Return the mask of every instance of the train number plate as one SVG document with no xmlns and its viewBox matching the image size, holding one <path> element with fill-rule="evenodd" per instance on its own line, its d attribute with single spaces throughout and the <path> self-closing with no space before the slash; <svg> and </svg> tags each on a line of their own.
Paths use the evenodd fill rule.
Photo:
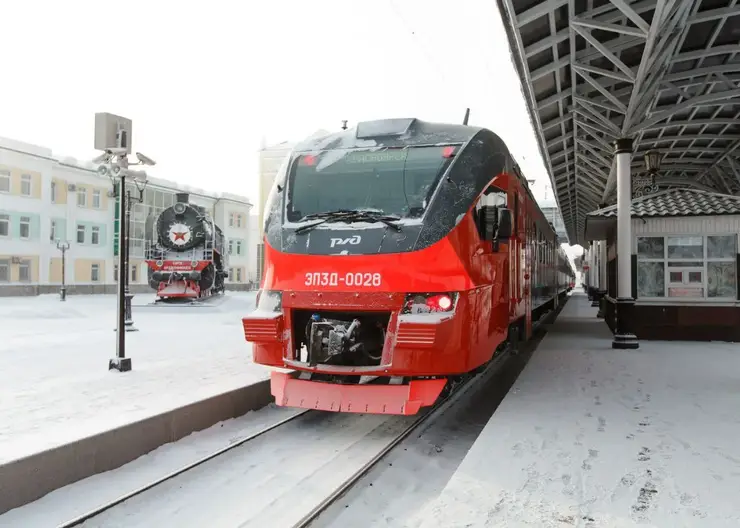
<svg viewBox="0 0 740 528">
<path fill-rule="evenodd" d="M 382 283 L 382 276 L 380 273 L 360 272 L 348 273 L 326 272 L 309 272 L 305 274 L 304 286 L 329 287 L 336 287 L 340 286 L 355 287 L 380 287 Z"/>
</svg>

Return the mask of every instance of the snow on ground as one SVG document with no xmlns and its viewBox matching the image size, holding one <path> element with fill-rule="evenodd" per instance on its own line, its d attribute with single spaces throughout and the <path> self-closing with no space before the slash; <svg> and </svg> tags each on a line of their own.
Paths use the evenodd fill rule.
<svg viewBox="0 0 740 528">
<path fill-rule="evenodd" d="M 165 445 L 119 468 L 87 478 L 50 493 L 38 500 L 0 515 L 0 528 L 43 528 L 60 525 L 66 522 L 192 463 L 290 416 L 296 414 L 298 410 L 271 405 L 238 418 L 221 422 L 203 431 L 196 432 L 176 442 Z"/>
<path fill-rule="evenodd" d="M 407 526 L 608 527 L 648 526 L 665 527 L 740 527 L 740 450 L 737 443 L 740 436 L 740 345 L 727 343 L 641 342 L 640 349 L 632 351 L 612 350 L 609 330 L 583 295 L 574 295 L 504 401 L 493 416 L 445 489 Z"/>
<path fill-rule="evenodd" d="M 412 421 L 412 417 L 334 413 L 308 413 L 123 503 L 82 525 L 87 528 L 102 527 L 150 528 L 156 526 L 227 528 L 238 526 L 286 528 L 292 526 L 347 478 L 369 460 Z M 0 516 L 0 528 L 43 528 L 59 525 L 206 456 L 255 432 L 302 410 L 270 406 L 236 419 L 227 421 L 160 448 L 120 468 L 88 478 L 51 493 L 39 500 Z"/>
<path fill-rule="evenodd" d="M 133 320 L 139 331 L 127 333 L 127 356 L 132 358 L 133 370 L 126 373 L 108 371 L 108 360 L 116 355 L 116 300 L 114 295 L 71 296 L 62 304 L 56 294 L 32 297 L 2 298 L 0 309 L 0 463 L 14 459 L 153 415 L 267 378 L 269 370 L 251 363 L 251 346 L 244 339 L 240 318 L 254 308 L 254 293 L 229 292 L 221 304 L 205 307 L 145 306 L 155 298 L 152 294 L 134 296 Z"/>
</svg>

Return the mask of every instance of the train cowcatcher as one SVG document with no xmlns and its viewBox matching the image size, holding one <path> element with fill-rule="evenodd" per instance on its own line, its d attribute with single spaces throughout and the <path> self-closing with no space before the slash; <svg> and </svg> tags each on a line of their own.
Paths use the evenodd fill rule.
<svg viewBox="0 0 740 528">
<path fill-rule="evenodd" d="M 389 119 L 369 122 L 320 138 L 312 138 L 296 146 L 278 172 L 265 207 L 264 272 L 255 310 L 242 318 L 245 339 L 253 344 L 254 363 L 282 369 L 271 371 L 271 391 L 278 405 L 330 411 L 411 415 L 432 404 L 461 377 L 480 369 L 505 349 L 531 337 L 534 322 L 562 302 L 574 279 L 574 272 L 551 225 L 544 216 L 504 142 L 490 130 L 474 126 L 430 123 L 415 119 Z"/>
</svg>

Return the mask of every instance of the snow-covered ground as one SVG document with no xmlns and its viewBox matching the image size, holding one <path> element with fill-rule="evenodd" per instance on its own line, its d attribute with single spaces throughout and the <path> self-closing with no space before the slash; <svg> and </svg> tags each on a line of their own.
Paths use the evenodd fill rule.
<svg viewBox="0 0 740 528">
<path fill-rule="evenodd" d="M 4 462 L 147 417 L 267 378 L 269 370 L 251 363 L 251 347 L 244 339 L 240 318 L 253 309 L 255 293 L 230 292 L 221 304 L 205 307 L 176 307 L 142 306 L 154 300 L 154 295 L 138 295 L 134 298 L 133 318 L 139 331 L 127 333 L 127 356 L 132 358 L 134 369 L 126 374 L 108 370 L 108 359 L 115 356 L 115 295 L 71 296 L 63 304 L 56 295 L 4 298 L 0 302 L 0 463 Z"/>
<path fill-rule="evenodd" d="M 142 527 L 163 526 L 225 528 L 240 526 L 287 528 L 292 526 L 355 471 L 369 460 L 412 421 L 413 417 L 327 413 L 309 413 L 193 469 L 84 523 L 83 527 Z M 120 468 L 88 478 L 51 493 L 39 500 L 0 516 L 0 527 L 44 528 L 61 524 L 205 456 L 301 410 L 270 406 L 236 419 L 227 421 L 162 447 Z"/>
<path fill-rule="evenodd" d="M 583 295 L 575 294 L 442 493 L 406 526 L 461 527 L 485 526 L 588 527 L 740 527 L 740 447 L 740 345 L 723 343 L 642 342 L 640 349 L 632 351 L 612 350 L 609 330 Z"/>
<path fill-rule="evenodd" d="M 221 422 L 203 431 L 196 432 L 174 443 L 165 445 L 117 469 L 92 476 L 50 493 L 34 502 L 0 515 L 0 528 L 46 528 L 62 524 L 179 469 L 284 419 L 300 411 L 271 405 L 238 418 Z"/>
</svg>

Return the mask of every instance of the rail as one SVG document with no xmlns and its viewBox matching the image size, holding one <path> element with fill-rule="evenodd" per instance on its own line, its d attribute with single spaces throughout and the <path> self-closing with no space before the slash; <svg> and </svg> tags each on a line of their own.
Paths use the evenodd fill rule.
<svg viewBox="0 0 740 528">
<path fill-rule="evenodd" d="M 304 410 L 281 420 L 262 429 L 236 442 L 218 450 L 194 462 L 134 490 L 64 523 L 56 528 L 72 528 L 78 526 L 91 519 L 96 517 L 105 512 L 124 502 L 164 483 L 232 450 L 245 444 L 311 411 L 312 410 Z"/>
</svg>

